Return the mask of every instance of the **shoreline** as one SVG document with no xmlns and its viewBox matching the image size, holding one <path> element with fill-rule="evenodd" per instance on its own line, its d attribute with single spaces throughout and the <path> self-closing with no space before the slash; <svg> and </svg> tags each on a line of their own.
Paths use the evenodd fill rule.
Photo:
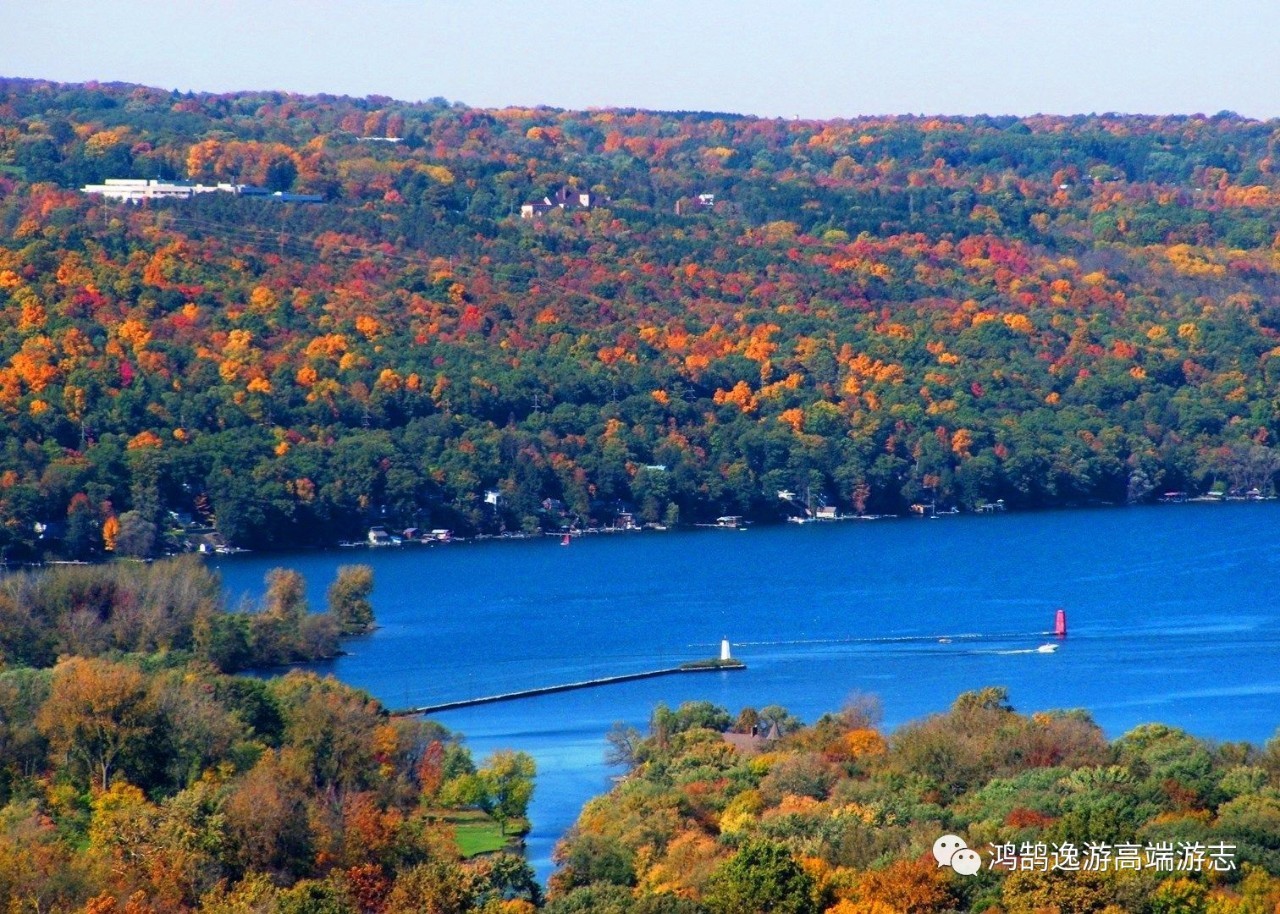
<svg viewBox="0 0 1280 914">
<path fill-rule="evenodd" d="M 365 541 L 343 541 L 322 545 L 297 544 L 253 550 L 234 546 L 217 550 L 172 552 L 145 558 L 106 556 L 96 559 L 51 559 L 40 561 L 11 561 L 0 558 L 0 571 L 44 568 L 52 566 L 88 566 L 124 562 L 148 563 L 195 554 L 207 559 L 222 559 L 248 556 L 256 558 L 302 554 L 328 554 L 341 550 L 378 552 L 411 548 L 431 548 L 504 542 L 531 542 L 547 538 L 560 539 L 568 535 L 573 541 L 583 537 L 710 531 L 724 532 L 779 528 L 791 525 L 820 527 L 849 522 L 910 521 L 1006 516 L 1020 516 L 1128 509 L 1145 509 L 1192 505 L 1237 505 L 1264 504 L 1279 501 L 1280 496 L 1223 496 L 1201 495 L 1179 499 L 1163 499 L 1137 504 L 1125 504 L 1102 502 L 1013 509 L 1006 507 L 996 510 L 970 510 L 946 509 L 931 513 L 840 515 L 833 517 L 791 517 L 781 520 L 747 520 L 733 526 L 710 523 L 679 524 L 671 526 L 649 524 L 628 528 L 597 527 L 571 531 L 514 532 L 451 537 L 447 540 L 417 540 L 376 544 Z"/>
<path fill-rule="evenodd" d="M 454 537 L 447 541 L 409 542 L 376 545 L 363 541 L 349 541 L 325 545 L 304 545 L 257 550 L 238 549 L 234 551 L 203 555 L 208 558 L 263 557 L 294 554 L 327 554 L 348 551 L 392 552 L 408 548 L 433 548 L 515 542 L 532 542 L 548 539 L 561 539 L 568 534 L 572 541 L 584 537 L 669 533 L 682 534 L 705 532 L 743 532 L 755 529 L 783 529 L 792 526 L 826 527 L 849 522 L 916 521 L 1029 516 L 1078 513 L 1096 511 L 1109 513 L 1119 510 L 1139 510 L 1186 506 L 1219 505 L 1227 506 L 1258 505 L 1280 501 L 1280 496 L 1247 497 L 1239 496 L 1219 498 L 1205 495 L 1174 501 L 1160 500 L 1135 504 L 1106 503 L 1076 504 L 1034 508 L 1007 509 L 1000 511 L 963 511 L 941 510 L 934 514 L 914 514 L 842 515 L 832 518 L 792 518 L 776 521 L 747 521 L 733 527 L 707 523 L 680 524 L 672 526 L 647 526 L 632 528 L 592 528 L 570 532 L 562 531 L 516 532 Z M 167 558 L 191 553 L 175 553 Z"/>
</svg>

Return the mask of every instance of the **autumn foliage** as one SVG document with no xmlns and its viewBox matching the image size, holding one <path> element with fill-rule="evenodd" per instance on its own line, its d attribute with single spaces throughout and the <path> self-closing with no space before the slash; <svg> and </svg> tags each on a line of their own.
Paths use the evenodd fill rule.
<svg viewBox="0 0 1280 914">
<path fill-rule="evenodd" d="M 729 715 L 703 702 L 656 711 L 649 736 L 635 744 L 631 765 L 610 793 L 589 803 L 559 847 L 547 911 L 556 914 L 590 910 L 700 912 L 790 911 L 835 914 L 925 914 L 946 911 L 1266 911 L 1280 895 L 1280 864 L 1272 822 L 1280 776 L 1280 736 L 1262 749 L 1242 744 L 1211 745 L 1169 726 L 1144 725 L 1110 743 L 1084 712 L 1016 713 L 1002 687 L 959 695 L 951 709 L 882 735 L 874 725 L 876 704 L 864 698 L 806 728 L 789 722 L 782 740 L 752 738 L 750 728 L 762 719 L 784 719 L 782 709 L 745 709 L 731 728 Z M 1086 842 L 1227 842 L 1234 847 L 1234 868 L 1196 872 L 1169 870 L 1039 871 L 1024 862 L 993 867 L 991 845 L 1010 846 L 1025 858 L 1038 845 Z M 961 836 L 984 856 L 983 872 L 969 878 L 939 866 L 932 853 L 933 841 L 947 832 Z"/>
<path fill-rule="evenodd" d="M 366 694 L 313 674 L 296 672 L 270 679 L 226 676 L 201 656 L 200 642 L 169 641 L 127 652 L 101 644 L 98 657 L 65 651 L 46 668 L 9 652 L 24 632 L 0 626 L 0 910 L 116 914 L 252 911 L 400 912 L 493 910 L 494 903 L 531 904 L 542 896 L 524 859 L 502 850 L 479 861 L 464 861 L 451 820 L 456 813 L 491 822 L 493 832 L 521 833 L 533 782 L 533 761 L 521 753 L 499 753 L 477 768 L 458 736 L 421 719 L 396 718 Z M 158 621 L 146 598 L 164 599 L 206 580 L 186 564 L 158 564 L 159 577 L 139 565 L 50 570 L 40 582 L 30 575 L 7 578 L 7 593 L 31 596 L 38 614 L 59 598 L 95 600 L 92 611 L 105 613 L 104 638 L 125 617 L 143 627 Z M 280 573 L 269 582 L 268 607 L 256 617 L 287 618 L 298 610 L 297 579 Z M 86 619 L 71 622 L 83 633 L 74 650 L 86 653 L 95 647 Z M 231 617 L 202 605 L 193 625 Z M 192 624 L 184 606 L 173 606 L 175 631 Z M 37 642 L 49 632 L 25 632 Z M 160 578 L 176 582 L 164 591 Z"/>
<path fill-rule="evenodd" d="M 172 510 L 245 546 L 281 546 L 359 536 L 371 522 L 490 531 L 609 521 L 624 509 L 649 522 L 693 522 L 728 513 L 777 520 L 789 511 L 775 491 L 813 491 L 841 510 L 897 512 L 920 500 L 968 508 L 1000 498 L 1010 507 L 1150 500 L 1165 491 L 1268 491 L 1274 483 L 1280 321 L 1273 304 L 1280 219 L 1275 125 L 1229 115 L 927 118 L 785 121 L 711 114 L 499 109 L 264 93 L 185 95 L 144 88 L 0 82 L 0 416 L 4 425 L 0 547 L 14 555 L 102 555 L 130 514 L 128 549 L 176 545 Z M 301 206 L 221 194 L 131 209 L 76 192 L 82 182 L 139 175 L 242 182 L 325 195 L 325 205 Z M 599 205 L 519 219 L 519 205 L 570 187 L 594 194 Z"/>
</svg>

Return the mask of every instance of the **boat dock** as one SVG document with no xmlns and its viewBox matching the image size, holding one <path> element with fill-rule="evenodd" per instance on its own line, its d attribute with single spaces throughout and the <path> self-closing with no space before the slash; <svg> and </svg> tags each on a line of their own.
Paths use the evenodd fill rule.
<svg viewBox="0 0 1280 914">
<path fill-rule="evenodd" d="M 570 683 L 539 687 L 480 697 L 446 702 L 392 711 L 390 715 L 398 717 L 422 715 L 486 704 L 502 702 L 556 693 L 679 674 L 740 670 L 746 669 L 746 664 L 734 659 L 714 659 L 686 663 L 673 667 L 597 678 Z"/>
</svg>

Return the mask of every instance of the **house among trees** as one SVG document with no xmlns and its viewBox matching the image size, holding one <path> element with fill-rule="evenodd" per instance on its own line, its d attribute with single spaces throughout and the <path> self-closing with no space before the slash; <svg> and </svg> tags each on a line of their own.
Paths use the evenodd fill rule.
<svg viewBox="0 0 1280 914">
<path fill-rule="evenodd" d="M 727 732 L 723 734 L 724 741 L 740 753 L 747 755 L 754 755 L 763 751 L 770 745 L 780 740 L 783 734 L 779 725 L 776 721 L 762 731 L 760 724 L 753 724 L 747 733 Z"/>
<path fill-rule="evenodd" d="M 676 216 L 691 216 L 698 212 L 718 212 L 723 215 L 741 215 L 741 207 L 724 200 L 717 202 L 715 193 L 699 193 L 695 195 L 679 198 L 676 202 Z"/>
<path fill-rule="evenodd" d="M 689 197 L 682 197 L 675 202 L 675 215 L 685 215 L 700 212 L 710 212 L 716 208 L 716 197 L 714 193 L 706 192 Z"/>
<path fill-rule="evenodd" d="M 598 201 L 594 194 L 566 186 L 561 188 L 553 195 L 545 198 L 540 202 L 531 202 L 523 204 L 521 208 L 521 218 L 527 219 L 546 214 L 554 209 L 591 209 Z"/>
</svg>

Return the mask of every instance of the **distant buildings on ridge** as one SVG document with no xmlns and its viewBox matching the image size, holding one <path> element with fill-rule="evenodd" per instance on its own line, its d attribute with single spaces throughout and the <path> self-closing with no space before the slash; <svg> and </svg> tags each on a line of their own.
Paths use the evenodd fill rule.
<svg viewBox="0 0 1280 914">
<path fill-rule="evenodd" d="M 549 196 L 545 197 L 540 201 L 527 202 L 521 205 L 520 214 L 522 219 L 533 219 L 555 210 L 588 209 L 611 202 L 592 193 L 566 186 Z M 738 216 L 741 211 L 737 204 L 717 200 L 714 193 L 704 192 L 676 200 L 674 208 L 677 215 L 687 215 L 699 212 L 713 212 Z"/>
<path fill-rule="evenodd" d="M 81 188 L 82 193 L 99 195 L 106 198 L 135 204 L 147 201 L 173 199 L 188 200 L 200 194 L 223 193 L 247 197 L 257 197 L 278 202 L 324 203 L 324 195 L 275 191 L 252 185 L 221 182 L 216 184 L 150 179 L 106 179 L 102 184 L 88 184 Z M 565 186 L 540 201 L 526 202 L 520 206 L 521 219 L 533 219 L 547 214 L 554 210 L 590 210 L 600 205 L 610 203 L 610 199 L 576 188 Z M 705 212 L 736 214 L 740 211 L 737 205 L 717 200 L 715 193 L 700 193 L 693 196 L 677 199 L 674 211 L 679 215 Z M 397 137 L 360 137 L 360 141 L 395 143 L 402 141 Z"/>
<path fill-rule="evenodd" d="M 132 203 L 165 199 L 190 199 L 198 194 L 213 193 L 228 193 L 238 196 L 258 197 L 279 202 L 324 202 L 324 196 L 316 194 L 301 194 L 278 191 L 273 192 L 266 188 L 243 184 L 221 183 L 213 185 L 179 181 L 164 181 L 153 179 L 107 179 L 101 184 L 88 184 L 81 189 L 83 193 L 100 195 L 106 198 Z"/>
</svg>

